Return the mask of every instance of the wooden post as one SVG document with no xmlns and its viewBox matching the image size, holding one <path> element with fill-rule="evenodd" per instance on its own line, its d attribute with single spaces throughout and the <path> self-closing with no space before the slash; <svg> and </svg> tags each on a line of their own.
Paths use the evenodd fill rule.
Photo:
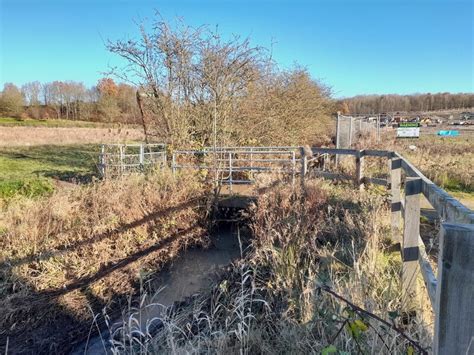
<svg viewBox="0 0 474 355">
<path fill-rule="evenodd" d="M 401 224 L 401 196 L 400 192 L 401 180 L 401 158 L 389 158 L 390 170 L 390 180 L 391 202 L 391 219 L 392 237 L 392 241 L 396 243 L 401 243 L 400 222 Z"/>
<path fill-rule="evenodd" d="M 356 159 L 356 183 L 362 191 L 363 188 L 364 178 L 364 154 L 365 154 L 364 150 L 360 150 L 357 152 Z"/>
<path fill-rule="evenodd" d="M 435 304 L 435 315 L 434 354 L 474 354 L 474 224 L 463 224 L 443 223 L 440 232 L 440 253 L 438 261 L 438 280 Z"/>
<path fill-rule="evenodd" d="M 402 251 L 403 264 L 402 269 L 402 304 L 408 314 L 413 310 L 413 304 L 416 297 L 417 285 L 417 280 L 419 252 L 419 241 L 420 211 L 420 195 L 422 191 L 421 179 L 416 177 L 407 177 L 405 185 L 404 227 Z"/>
</svg>

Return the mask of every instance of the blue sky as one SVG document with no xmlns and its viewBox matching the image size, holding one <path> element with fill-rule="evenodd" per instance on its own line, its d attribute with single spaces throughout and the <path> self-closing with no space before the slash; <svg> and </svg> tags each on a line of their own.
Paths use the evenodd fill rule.
<svg viewBox="0 0 474 355">
<path fill-rule="evenodd" d="M 13 82 L 19 85 L 29 81 L 76 80 L 92 86 L 109 66 L 117 63 L 117 59 L 105 49 L 103 40 L 133 37 L 137 30 L 134 20 L 153 18 L 154 10 L 158 10 L 168 20 L 180 15 L 189 24 L 195 26 L 206 24 L 219 27 L 219 31 L 225 35 L 234 33 L 252 37 L 252 43 L 269 47 L 273 40 L 274 57 L 282 67 L 291 67 L 295 62 L 308 68 L 312 75 L 332 87 L 336 97 L 373 93 L 458 92 L 473 92 L 474 83 L 473 72 L 474 55 L 473 50 L 473 6 L 471 0 L 383 0 L 361 1 L 352 0 L 298 1 L 204 1 L 83 0 L 0 0 L 0 26 L 1 36 L 0 59 L 0 83 Z"/>
</svg>

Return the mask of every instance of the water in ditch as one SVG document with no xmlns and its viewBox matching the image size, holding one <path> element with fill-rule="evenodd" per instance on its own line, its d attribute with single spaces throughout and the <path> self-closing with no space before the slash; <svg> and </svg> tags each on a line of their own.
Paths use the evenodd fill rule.
<svg viewBox="0 0 474 355">
<path fill-rule="evenodd" d="M 212 237 L 212 244 L 208 249 L 194 248 L 183 251 L 180 255 L 161 271 L 157 275 L 151 282 L 153 289 L 160 290 L 155 294 L 146 300 L 140 309 L 140 315 L 134 313 L 135 317 L 140 319 L 141 329 L 145 330 L 146 326 L 153 319 L 161 318 L 168 307 L 173 305 L 173 303 L 195 294 L 204 288 L 210 286 L 218 270 L 240 257 L 242 248 L 237 225 L 225 225 L 220 227 Z M 71 354 L 102 354 L 111 353 L 109 346 L 110 335 L 107 330 L 100 335 L 96 336 L 81 344 L 73 350 Z M 123 323 L 126 318 L 121 318 L 111 322 L 117 325 Z"/>
</svg>

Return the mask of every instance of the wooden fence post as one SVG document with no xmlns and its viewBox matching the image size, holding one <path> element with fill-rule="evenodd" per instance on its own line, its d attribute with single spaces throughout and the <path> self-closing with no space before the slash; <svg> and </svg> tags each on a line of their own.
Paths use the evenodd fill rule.
<svg viewBox="0 0 474 355">
<path fill-rule="evenodd" d="M 359 150 L 358 152 L 357 150 L 356 161 L 356 181 L 357 187 L 358 185 L 360 189 L 363 189 L 364 177 L 364 159 L 365 151 L 363 150 Z"/>
<path fill-rule="evenodd" d="M 401 224 L 401 196 L 400 192 L 401 182 L 401 159 L 393 157 L 389 160 L 390 166 L 390 180 L 391 202 L 391 217 L 392 239 L 395 243 L 401 243 L 400 222 Z"/>
<path fill-rule="evenodd" d="M 406 313 L 409 314 L 413 311 L 414 302 L 416 298 L 417 284 L 417 278 L 419 263 L 419 242 L 420 212 L 420 195 L 422 191 L 421 179 L 416 177 L 407 177 L 405 184 L 404 228 L 402 251 L 403 266 L 402 267 L 402 304 Z"/>
<path fill-rule="evenodd" d="M 435 304 L 435 315 L 434 354 L 474 354 L 474 224 L 463 224 L 443 223 L 440 232 L 440 253 L 438 261 L 438 280 Z"/>
</svg>

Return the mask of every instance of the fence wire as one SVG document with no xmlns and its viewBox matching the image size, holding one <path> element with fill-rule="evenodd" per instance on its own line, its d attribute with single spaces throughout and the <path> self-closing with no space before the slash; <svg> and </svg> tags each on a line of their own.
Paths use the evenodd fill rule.
<svg viewBox="0 0 474 355">
<path fill-rule="evenodd" d="M 380 141 L 381 124 L 380 115 L 368 115 L 352 116 L 338 115 L 337 118 L 336 141 L 336 148 L 345 149 L 350 149 L 357 145 L 358 142 L 362 139 L 372 139 L 378 142 Z"/>
</svg>

